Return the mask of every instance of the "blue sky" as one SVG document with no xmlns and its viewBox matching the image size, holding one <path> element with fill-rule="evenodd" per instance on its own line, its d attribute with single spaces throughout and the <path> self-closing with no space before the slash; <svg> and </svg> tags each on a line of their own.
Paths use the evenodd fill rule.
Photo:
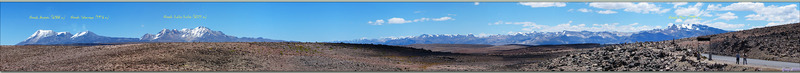
<svg viewBox="0 0 800 73">
<path fill-rule="evenodd" d="M 608 31 L 631 32 L 654 29 L 663 28 L 671 24 L 697 23 L 727 30 L 741 30 L 760 27 L 800 22 L 800 14 L 797 2 L 705 2 L 701 3 L 693 2 L 620 2 L 612 3 L 580 2 L 264 2 L 258 3 L 212 2 L 184 3 L 179 2 L 163 3 L 136 2 L 118 3 L 94 2 L 35 3 L 3 2 L 0 6 L 0 45 L 11 45 L 23 41 L 37 30 L 53 30 L 57 32 L 70 32 L 74 34 L 83 31 L 91 31 L 103 36 L 139 38 L 146 33 L 154 34 L 163 29 L 178 29 L 204 26 L 214 30 L 221 31 L 228 35 L 243 37 L 262 37 L 272 39 L 313 42 L 320 41 L 349 40 L 367 38 L 381 38 L 407 36 L 417 36 L 423 34 L 470 34 L 481 35 L 504 34 L 519 32 L 583 31 Z M 98 14 L 109 19 L 31 19 L 32 16 L 97 16 Z M 163 17 L 174 15 L 202 15 L 208 18 L 186 18 L 180 19 Z M 672 19 L 668 17 L 695 16 L 698 18 Z"/>
</svg>

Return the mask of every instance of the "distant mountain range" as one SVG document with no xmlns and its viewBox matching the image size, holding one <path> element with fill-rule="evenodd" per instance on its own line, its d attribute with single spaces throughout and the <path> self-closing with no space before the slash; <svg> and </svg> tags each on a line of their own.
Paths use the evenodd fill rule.
<svg viewBox="0 0 800 73">
<path fill-rule="evenodd" d="M 612 44 L 630 42 L 653 41 L 658 41 L 683 38 L 724 33 L 728 31 L 698 24 L 675 24 L 663 29 L 658 29 L 636 32 L 606 32 L 574 31 L 550 32 L 532 32 L 503 35 L 493 35 L 482 37 L 475 36 L 471 34 L 467 35 L 433 35 L 425 34 L 413 37 L 397 38 L 369 39 L 364 39 L 341 41 L 332 41 L 335 42 L 372 44 L 400 45 L 419 44 L 487 44 L 494 45 L 515 44 L 538 45 L 571 44 L 591 43 L 608 44 Z M 193 29 L 184 28 L 180 30 L 174 29 L 170 30 L 166 29 L 161 30 L 158 34 L 146 34 L 139 38 L 131 38 L 111 37 L 101 36 L 89 31 L 81 32 L 74 35 L 68 32 L 54 32 L 51 30 L 38 30 L 26 40 L 19 43 L 16 45 L 44 45 L 63 44 L 86 43 L 114 43 L 137 42 L 283 42 L 283 40 L 276 40 L 261 38 L 256 38 L 238 37 L 226 35 L 220 31 L 213 31 L 206 27 L 201 26 Z"/>
<path fill-rule="evenodd" d="M 86 31 L 78 33 L 74 35 L 68 32 L 54 32 L 51 30 L 38 30 L 32 35 L 24 41 L 17 44 L 18 45 L 44 45 L 63 44 L 86 43 L 115 43 L 138 42 L 282 42 L 282 40 L 276 40 L 260 38 L 256 38 L 238 37 L 226 35 L 220 31 L 213 31 L 206 27 L 201 26 L 196 28 L 192 29 L 185 28 L 180 30 L 174 29 L 170 30 L 168 29 L 164 29 L 157 34 L 146 34 L 140 38 L 131 38 L 111 37 L 101 36 L 94 33 L 90 31 Z"/>
<path fill-rule="evenodd" d="M 423 44 L 489 44 L 494 45 L 515 44 L 538 45 L 570 44 L 592 43 L 607 44 L 612 44 L 629 42 L 658 41 L 675 39 L 699 36 L 717 34 L 731 31 L 728 31 L 699 24 L 675 24 L 663 29 L 656 29 L 637 32 L 607 32 L 573 31 L 551 32 L 532 32 L 503 35 L 493 35 L 482 37 L 478 37 L 471 34 L 467 35 L 433 35 L 425 34 L 413 37 L 397 38 L 369 39 L 365 39 L 341 41 L 336 41 L 334 42 L 355 43 L 375 44 L 398 45 Z"/>
</svg>

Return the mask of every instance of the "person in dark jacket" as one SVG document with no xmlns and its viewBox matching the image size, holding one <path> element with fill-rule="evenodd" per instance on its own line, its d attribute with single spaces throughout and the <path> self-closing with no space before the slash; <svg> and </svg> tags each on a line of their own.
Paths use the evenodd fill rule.
<svg viewBox="0 0 800 73">
<path fill-rule="evenodd" d="M 700 61 L 702 56 L 700 55 L 699 51 L 698 51 L 694 53 L 696 56 L 696 60 Z"/>
<path fill-rule="evenodd" d="M 712 61 L 713 59 L 712 54 L 708 54 L 709 56 L 708 57 L 709 61 Z"/>
<path fill-rule="evenodd" d="M 738 52 L 736 55 L 736 64 L 741 64 L 739 62 L 740 56 Z"/>
<path fill-rule="evenodd" d="M 746 66 L 747 62 L 747 54 L 745 52 L 742 57 L 743 59 L 743 64 L 745 64 Z"/>
</svg>

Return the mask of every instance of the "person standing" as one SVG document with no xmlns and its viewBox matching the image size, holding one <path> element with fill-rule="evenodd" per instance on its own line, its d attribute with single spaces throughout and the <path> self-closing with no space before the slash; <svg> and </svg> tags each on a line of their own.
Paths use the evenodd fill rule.
<svg viewBox="0 0 800 73">
<path fill-rule="evenodd" d="M 700 55 L 699 51 L 697 51 L 694 53 L 696 56 L 696 60 L 700 61 L 702 56 Z"/>
<path fill-rule="evenodd" d="M 709 61 L 712 61 L 713 59 L 712 54 L 708 54 L 709 56 Z"/>
<path fill-rule="evenodd" d="M 747 62 L 747 54 L 745 52 L 742 57 L 743 59 L 743 64 L 745 64 L 746 66 Z"/>
<path fill-rule="evenodd" d="M 736 64 L 740 64 L 739 63 L 740 56 L 739 53 L 736 53 Z"/>
</svg>

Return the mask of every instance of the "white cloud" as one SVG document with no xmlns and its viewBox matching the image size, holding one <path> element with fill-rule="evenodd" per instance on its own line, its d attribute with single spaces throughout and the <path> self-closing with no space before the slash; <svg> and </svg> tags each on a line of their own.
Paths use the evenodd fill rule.
<svg viewBox="0 0 800 73">
<path fill-rule="evenodd" d="M 754 28 L 758 28 L 767 27 L 781 25 L 788 24 L 790 23 L 785 23 L 773 22 L 769 22 L 769 23 L 763 26 L 752 26 L 751 29 Z"/>
<path fill-rule="evenodd" d="M 422 13 L 424 11 L 415 11 L 412 13 Z"/>
<path fill-rule="evenodd" d="M 505 24 L 518 25 L 522 25 L 524 27 L 537 28 L 541 28 L 546 26 L 544 25 L 539 25 L 533 22 L 507 22 L 499 21 L 497 22 L 488 24 L 491 25 L 496 25 Z"/>
<path fill-rule="evenodd" d="M 677 8 L 679 6 L 685 5 L 689 3 L 687 2 L 673 2 L 669 4 L 673 4 L 674 5 L 673 8 Z"/>
<path fill-rule="evenodd" d="M 426 21 L 430 20 L 430 18 L 421 18 L 419 19 L 414 19 L 413 22 L 417 22 Z"/>
<path fill-rule="evenodd" d="M 711 20 L 708 20 L 704 21 L 701 19 L 687 19 L 682 22 L 685 24 L 697 24 L 706 25 L 711 27 L 723 29 L 728 30 L 733 30 L 737 28 L 740 28 L 745 26 L 745 24 L 730 24 L 722 22 L 711 22 Z"/>
<path fill-rule="evenodd" d="M 639 25 L 639 23 L 635 23 L 626 25 L 619 25 L 619 23 L 603 24 L 593 24 L 589 25 L 585 24 L 572 24 L 572 21 L 566 22 L 568 23 L 559 24 L 555 26 L 539 25 L 535 23 L 531 22 L 507 22 L 499 21 L 494 23 L 490 23 L 490 25 L 510 24 L 515 25 L 521 25 L 526 28 L 524 28 L 520 30 L 527 31 L 539 31 L 548 32 L 569 31 L 612 31 L 629 32 L 636 31 L 649 30 L 658 28 L 662 28 L 659 26 L 654 27 L 643 25 Z"/>
<path fill-rule="evenodd" d="M 714 27 L 724 29 L 733 29 L 743 27 L 746 25 L 744 24 L 730 24 L 722 22 L 713 22 L 715 23 L 704 24 L 712 27 Z"/>
<path fill-rule="evenodd" d="M 592 10 L 584 8 L 580 8 L 582 9 L 578 9 L 578 11 L 583 12 L 592 12 Z"/>
<path fill-rule="evenodd" d="M 783 25 L 781 23 L 777 23 L 771 22 L 769 23 L 765 26 L 770 26 Z"/>
<path fill-rule="evenodd" d="M 565 7 L 566 5 L 566 3 L 562 2 L 522 2 L 518 3 L 526 6 L 529 6 L 533 8 L 542 7 Z"/>
<path fill-rule="evenodd" d="M 739 17 L 734 15 L 736 14 L 729 12 L 721 14 L 717 14 L 715 15 L 720 16 L 714 20 L 719 19 L 729 20 L 738 18 Z"/>
<path fill-rule="evenodd" d="M 713 4 L 709 4 L 706 8 L 706 10 L 720 10 L 720 8 L 721 4 L 715 4 L 717 5 Z"/>
<path fill-rule="evenodd" d="M 800 11 L 795 8 L 799 7 L 795 4 L 786 5 L 782 6 L 771 5 L 769 6 L 765 6 L 764 3 L 752 2 L 741 2 L 737 3 L 734 3 L 724 7 L 720 4 L 714 5 L 709 5 L 707 9 L 709 10 L 726 11 L 751 11 L 755 12 L 755 14 L 751 14 L 744 16 L 748 19 L 745 20 L 757 20 L 768 21 L 771 23 L 793 23 L 800 22 Z"/>
<path fill-rule="evenodd" d="M 582 12 L 596 12 L 600 14 L 611 14 L 618 13 L 618 12 L 611 10 L 596 11 L 589 9 L 583 8 L 579 8 L 581 9 L 577 9 L 577 11 Z M 572 9 L 569 11 L 574 11 Z"/>
<path fill-rule="evenodd" d="M 474 2 L 474 5 L 479 5 L 481 3 L 477 2 Z"/>
<path fill-rule="evenodd" d="M 700 24 L 704 22 L 700 21 L 703 19 L 698 19 L 694 18 L 692 19 L 687 19 L 683 20 L 683 23 L 686 24 Z"/>
<path fill-rule="evenodd" d="M 456 14 L 446 14 L 449 16 L 456 16 Z"/>
<path fill-rule="evenodd" d="M 442 17 L 440 18 L 432 19 L 435 21 L 440 21 L 451 20 L 455 20 L 450 17 Z"/>
<path fill-rule="evenodd" d="M 439 21 L 456 20 L 451 17 L 445 16 L 446 17 L 434 18 L 422 18 L 410 20 L 407 20 L 403 18 L 399 18 L 395 17 L 388 19 L 385 21 L 381 19 L 373 21 L 368 21 L 368 24 L 375 25 L 383 25 L 383 23 L 394 24 L 400 24 L 416 22 L 423 22 L 432 20 L 435 21 Z"/>
<path fill-rule="evenodd" d="M 798 22 L 771 22 L 766 25 L 762 27 L 765 27 L 774 26 L 787 24 L 796 23 Z"/>
<path fill-rule="evenodd" d="M 403 18 L 390 18 L 389 20 L 388 18 L 388 23 L 391 24 L 396 24 L 409 23 L 413 21 L 407 21 Z"/>
<path fill-rule="evenodd" d="M 368 24 L 377 25 L 384 25 L 382 24 L 386 22 L 383 20 L 375 20 L 377 21 L 372 22 L 374 21 L 369 21 Z"/>
<path fill-rule="evenodd" d="M 680 19 L 676 19 L 675 22 L 682 22 L 684 20 Z"/>
<path fill-rule="evenodd" d="M 589 5 L 596 8 L 607 9 L 623 9 L 624 11 L 631 12 L 647 14 L 650 13 L 664 13 L 669 11 L 671 9 L 663 9 L 660 7 L 654 4 L 650 4 L 645 2 L 636 3 L 628 2 L 591 2 L 593 3 L 589 3 Z"/>
<path fill-rule="evenodd" d="M 598 13 L 603 14 L 613 14 L 618 12 L 610 10 L 609 10 L 606 10 L 602 11 L 597 11 Z"/>
<path fill-rule="evenodd" d="M 710 13 L 704 10 L 701 10 L 701 8 L 703 4 L 704 3 L 696 3 L 695 5 L 686 7 L 677 7 L 677 9 L 673 12 L 677 14 L 675 15 L 682 16 L 709 16 L 709 17 L 713 15 L 708 14 Z"/>
<path fill-rule="evenodd" d="M 734 3 L 728 6 L 722 7 L 718 7 L 721 6 L 720 4 L 716 5 L 709 5 L 707 9 L 710 10 L 724 10 L 741 11 L 752 11 L 763 8 L 764 6 L 764 4 L 762 3 L 746 2 L 740 2 L 738 3 Z"/>
<path fill-rule="evenodd" d="M 791 5 L 781 6 L 773 6 L 775 5 L 765 7 L 761 9 L 757 9 L 755 12 L 757 13 L 745 16 L 746 17 L 748 17 L 747 20 L 762 20 L 769 21 L 788 22 L 800 22 L 800 11 L 798 11 L 797 6 L 798 5 L 792 4 Z"/>
<path fill-rule="evenodd" d="M 699 8 L 679 8 L 677 9 L 673 12 L 677 14 L 675 15 L 684 16 L 688 16 L 693 14 L 697 14 L 701 11 L 700 10 Z"/>
</svg>

